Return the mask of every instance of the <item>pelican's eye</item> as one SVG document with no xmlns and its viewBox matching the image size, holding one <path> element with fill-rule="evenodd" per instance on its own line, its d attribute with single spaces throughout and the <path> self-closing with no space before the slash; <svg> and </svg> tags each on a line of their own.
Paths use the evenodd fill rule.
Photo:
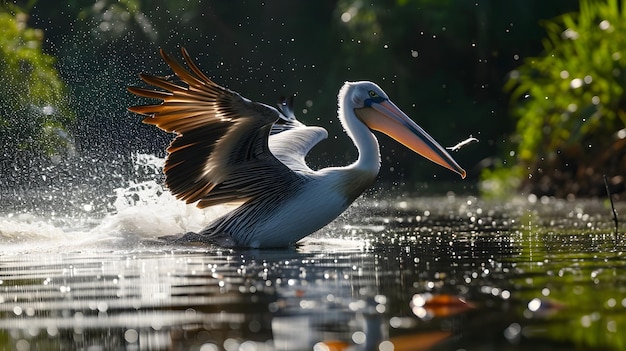
<svg viewBox="0 0 626 351">
<path fill-rule="evenodd" d="M 369 90 L 368 93 L 369 97 L 364 101 L 364 106 L 369 107 L 374 103 L 380 103 L 382 102 L 386 99 L 382 97 L 374 90 Z"/>
</svg>

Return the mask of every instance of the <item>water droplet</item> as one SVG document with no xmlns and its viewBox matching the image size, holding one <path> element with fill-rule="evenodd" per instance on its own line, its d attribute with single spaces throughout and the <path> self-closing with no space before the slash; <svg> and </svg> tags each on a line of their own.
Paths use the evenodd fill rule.
<svg viewBox="0 0 626 351">
<path fill-rule="evenodd" d="M 43 107 L 42 111 L 44 115 L 53 115 L 55 112 L 55 108 L 53 106 L 47 105 Z"/>
<path fill-rule="evenodd" d="M 541 300 L 537 298 L 533 298 L 528 304 L 528 310 L 535 312 L 541 307 Z"/>
<path fill-rule="evenodd" d="M 579 33 L 572 29 L 567 28 L 562 34 L 562 36 L 564 39 L 568 39 L 575 40 L 579 38 Z"/>
<path fill-rule="evenodd" d="M 136 330 L 134 329 L 128 329 L 124 334 L 124 339 L 129 343 L 136 343 L 138 340 L 138 334 Z"/>
<path fill-rule="evenodd" d="M 331 350 L 329 346 L 322 342 L 317 342 L 313 347 L 313 351 L 329 351 Z"/>
<path fill-rule="evenodd" d="M 585 328 L 587 328 L 591 326 L 592 320 L 591 316 L 587 315 L 583 316 L 582 316 L 580 321 L 582 326 Z"/>
<path fill-rule="evenodd" d="M 510 326 L 505 329 L 504 334 L 505 338 L 511 342 L 519 338 L 520 334 L 522 330 L 521 326 L 517 323 L 512 323 Z"/>
<path fill-rule="evenodd" d="M 206 343 L 202 345 L 201 344 L 199 351 L 219 351 L 219 347 L 217 345 L 210 343 Z"/>
<path fill-rule="evenodd" d="M 591 100 L 594 105 L 598 105 L 600 102 L 600 98 L 597 96 L 593 96 Z"/>
<path fill-rule="evenodd" d="M 575 78 L 570 82 L 570 86 L 572 89 L 576 89 L 581 87 L 583 84 L 583 80 L 579 78 Z"/>
<path fill-rule="evenodd" d="M 14 306 L 13 311 L 14 314 L 18 316 L 20 316 L 21 315 L 23 311 L 21 307 L 19 306 Z"/>
<path fill-rule="evenodd" d="M 604 20 L 600 22 L 599 26 L 601 30 L 606 30 L 610 28 L 610 22 L 608 20 Z"/>
<path fill-rule="evenodd" d="M 358 331 L 352 334 L 352 338 L 353 342 L 357 344 L 361 344 L 365 343 L 366 339 L 366 335 L 365 333 L 361 331 Z"/>
<path fill-rule="evenodd" d="M 57 333 L 59 332 L 57 327 L 53 325 L 47 327 L 47 332 L 49 336 L 53 337 L 59 334 Z"/>
</svg>

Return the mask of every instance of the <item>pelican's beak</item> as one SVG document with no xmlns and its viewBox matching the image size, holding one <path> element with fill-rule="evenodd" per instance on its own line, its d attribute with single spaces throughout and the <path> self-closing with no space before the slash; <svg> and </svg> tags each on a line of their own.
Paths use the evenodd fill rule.
<svg viewBox="0 0 626 351">
<path fill-rule="evenodd" d="M 384 100 L 380 102 L 374 102 L 368 107 L 356 109 L 355 112 L 360 119 L 371 129 L 381 132 L 391 137 L 413 151 L 434 162 L 457 173 L 464 179 L 466 175 L 466 171 L 459 166 L 446 150 L 418 125 L 389 100 Z"/>
</svg>

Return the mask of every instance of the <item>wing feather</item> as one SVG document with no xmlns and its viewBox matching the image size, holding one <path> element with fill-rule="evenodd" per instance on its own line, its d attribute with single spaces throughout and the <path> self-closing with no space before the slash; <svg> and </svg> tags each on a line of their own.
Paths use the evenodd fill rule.
<svg viewBox="0 0 626 351">
<path fill-rule="evenodd" d="M 309 127 L 303 124 L 296 119 L 294 111 L 294 98 L 292 96 L 288 98 L 282 97 L 278 102 L 279 111 L 287 118 L 278 120 L 272 127 L 269 139 L 269 146 L 274 156 L 295 172 L 308 173 L 312 171 L 305 162 L 305 157 L 314 146 L 322 140 L 326 139 L 328 135 L 327 131 L 323 128 L 319 127 Z"/>
<path fill-rule="evenodd" d="M 327 131 L 321 127 L 298 126 L 270 136 L 269 141 L 269 145 L 270 149 L 276 158 L 293 170 L 299 172 L 312 172 L 306 163 L 305 157 L 314 146 L 322 140 L 326 139 L 328 135 Z"/>
<path fill-rule="evenodd" d="M 174 82 L 171 77 L 160 77 L 144 74 L 139 75 L 144 82 L 165 91 L 133 87 L 128 88 L 130 92 L 139 96 L 163 100 L 160 104 L 130 107 L 129 110 L 147 116 L 142 122 L 155 125 L 164 131 L 176 133 L 176 137 L 169 146 L 164 169 L 166 185 L 175 196 L 189 203 L 198 202 L 196 206 L 203 207 L 223 203 L 248 200 L 270 191 L 280 191 L 304 180 L 273 155 L 269 148 L 268 139 L 272 127 L 277 120 L 288 119 L 284 113 L 266 105 L 253 102 L 213 82 L 193 63 L 186 50 L 181 50 L 189 70 L 184 67 L 161 50 L 161 55 L 181 82 Z"/>
</svg>

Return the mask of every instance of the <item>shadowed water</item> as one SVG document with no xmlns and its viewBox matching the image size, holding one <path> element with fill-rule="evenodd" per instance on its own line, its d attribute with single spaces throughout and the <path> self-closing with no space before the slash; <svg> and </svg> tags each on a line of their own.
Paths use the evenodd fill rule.
<svg viewBox="0 0 626 351">
<path fill-rule="evenodd" d="M 212 247 L 170 245 L 154 239 L 164 230 L 156 219 L 160 207 L 146 209 L 137 203 L 96 222 L 86 231 L 39 227 L 36 221 L 4 217 L 4 222 L 23 229 L 2 234 L 13 241 L 0 256 L 0 345 L 6 350 L 317 350 L 621 350 L 626 348 L 626 263 L 623 233 L 616 234 L 607 203 L 596 201 L 569 202 L 545 198 L 518 199 L 505 202 L 486 202 L 471 196 L 360 200 L 342 218 L 288 250 L 235 250 Z M 186 212 L 178 216 L 192 222 L 196 212 Z M 44 238 L 37 236 L 37 231 L 53 231 Z M 173 202 L 163 206 L 176 213 Z M 62 234 L 61 240 L 48 237 Z"/>
</svg>

